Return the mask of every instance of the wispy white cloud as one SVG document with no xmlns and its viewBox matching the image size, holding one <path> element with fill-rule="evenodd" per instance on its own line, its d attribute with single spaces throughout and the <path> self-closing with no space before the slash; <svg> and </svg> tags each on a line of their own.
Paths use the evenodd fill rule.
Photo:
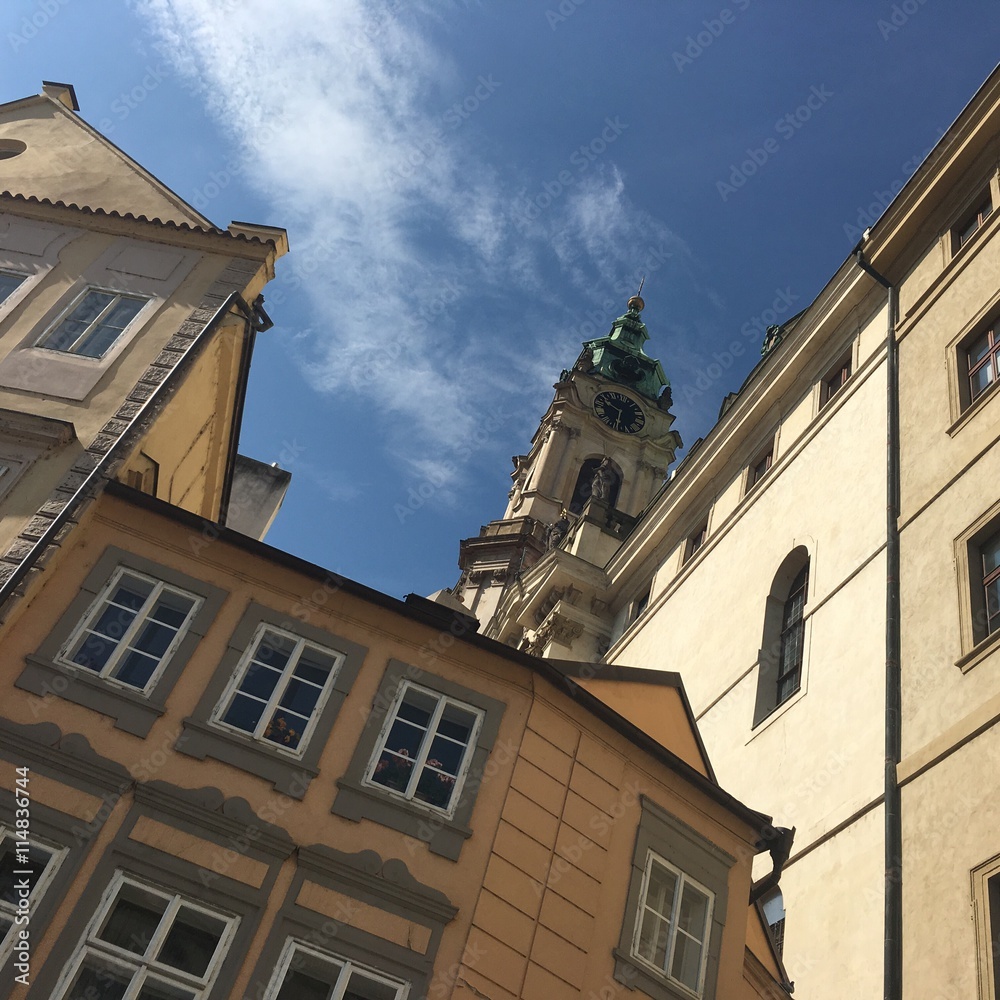
<svg viewBox="0 0 1000 1000">
<path fill-rule="evenodd" d="M 377 410 L 401 418 L 386 423 L 387 447 L 417 477 L 445 478 L 438 493 L 444 498 L 475 459 L 464 450 L 470 416 L 495 401 L 534 400 L 573 359 L 579 343 L 566 342 L 587 296 L 643 269 L 654 250 L 660 263 L 690 256 L 667 226 L 630 204 L 624 178 L 610 160 L 591 166 L 546 209 L 525 220 L 522 195 L 533 183 L 516 168 L 487 163 L 465 127 L 474 114 L 503 98 L 503 82 L 486 77 L 465 81 L 447 54 L 420 28 L 440 15 L 439 6 L 411 0 L 392 9 L 364 0 L 238 0 L 134 0 L 179 69 L 201 89 L 207 107 L 231 133 L 245 161 L 244 176 L 271 200 L 290 232 L 293 249 L 286 272 L 312 303 L 314 335 L 295 343 L 306 372 L 319 391 L 355 393 L 378 403 Z M 533 331 L 497 329 L 495 323 L 514 320 L 485 306 L 506 298 L 513 287 L 524 297 L 524 316 L 535 316 Z"/>
</svg>

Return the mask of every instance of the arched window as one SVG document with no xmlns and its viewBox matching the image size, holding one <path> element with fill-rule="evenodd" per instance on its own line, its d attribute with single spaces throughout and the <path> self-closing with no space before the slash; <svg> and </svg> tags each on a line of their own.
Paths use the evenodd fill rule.
<svg viewBox="0 0 1000 1000">
<path fill-rule="evenodd" d="M 604 468 L 609 478 L 606 485 L 606 494 L 605 501 L 610 508 L 615 508 L 622 482 L 622 475 L 620 469 L 612 462 L 602 457 L 593 457 L 585 460 L 581 467 L 570 504 L 569 509 L 572 513 L 579 514 L 594 492 L 594 480 L 603 462 L 608 461 Z"/>
<path fill-rule="evenodd" d="M 775 576 L 765 606 L 763 637 L 758 659 L 758 681 L 754 720 L 754 727 L 800 689 L 805 647 L 805 606 L 808 594 L 809 556 L 805 546 L 799 546 L 786 557 Z"/>
</svg>

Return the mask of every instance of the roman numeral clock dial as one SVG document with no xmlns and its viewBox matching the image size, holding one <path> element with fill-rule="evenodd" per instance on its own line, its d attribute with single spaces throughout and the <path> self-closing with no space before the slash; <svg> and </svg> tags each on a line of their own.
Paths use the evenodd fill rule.
<svg viewBox="0 0 1000 1000">
<path fill-rule="evenodd" d="M 645 417 L 641 408 L 633 399 L 623 393 L 614 391 L 602 391 L 594 398 L 594 412 L 601 421 L 614 430 L 628 434 L 636 433 L 644 427 Z"/>
</svg>

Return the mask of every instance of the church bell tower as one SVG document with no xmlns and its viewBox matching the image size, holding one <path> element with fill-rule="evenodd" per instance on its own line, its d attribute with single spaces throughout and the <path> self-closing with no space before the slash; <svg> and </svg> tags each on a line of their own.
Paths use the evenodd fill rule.
<svg viewBox="0 0 1000 1000">
<path fill-rule="evenodd" d="M 505 593 L 554 549 L 602 567 L 660 486 L 682 440 L 672 426 L 670 385 L 659 362 L 646 354 L 643 348 L 650 335 L 640 316 L 645 304 L 639 293 L 628 300 L 627 311 L 614 321 L 607 336 L 586 342 L 572 369 L 563 371 L 554 387 L 555 393 L 526 454 L 514 456 L 513 484 L 504 516 L 485 525 L 478 536 L 461 541 L 459 563 L 463 574 L 450 594 L 480 621 L 485 633 L 501 637 L 502 624 L 493 620 Z"/>
</svg>

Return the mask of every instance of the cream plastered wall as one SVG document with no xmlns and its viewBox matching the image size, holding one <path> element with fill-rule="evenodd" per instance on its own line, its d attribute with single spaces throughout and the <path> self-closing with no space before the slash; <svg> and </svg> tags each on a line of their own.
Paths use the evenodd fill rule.
<svg viewBox="0 0 1000 1000">
<path fill-rule="evenodd" d="M 801 860 L 786 867 L 780 883 L 786 910 L 784 960 L 789 977 L 795 982 L 795 997 L 811 1000 L 839 1000 L 883 997 L 883 812 L 879 805 Z M 920 982 L 910 982 L 914 999 L 927 1000 L 933 995 L 920 992 Z M 937 912 L 936 904 L 927 909 L 914 911 L 919 917 Z M 937 943 L 932 950 L 937 954 L 942 946 Z M 931 929 L 936 921 L 925 921 Z M 962 993 L 963 999 L 974 994 Z"/>
<path fill-rule="evenodd" d="M 46 97 L 35 97 L 0 108 L 0 137 L 25 142 L 28 149 L 4 163 L 4 188 L 13 192 L 42 198 L 198 225 L 203 221 L 197 213 L 121 153 L 111 148 L 75 115 L 61 104 Z"/>
<path fill-rule="evenodd" d="M 977 996 L 977 970 L 985 955 L 977 945 L 970 872 L 1000 854 L 1000 731 L 994 726 L 902 788 L 903 846 L 903 911 L 907 918 L 904 937 L 904 1000 L 952 1000 Z M 991 927 L 994 941 L 999 929 Z"/>
<path fill-rule="evenodd" d="M 884 658 L 885 363 L 876 357 L 859 369 L 838 396 L 791 442 L 779 434 L 778 459 L 768 474 L 727 523 L 713 525 L 706 548 L 693 559 L 642 620 L 611 651 L 615 663 L 680 670 L 720 782 L 745 801 L 766 803 L 778 823 L 797 827 L 795 853 L 800 852 L 874 802 L 882 791 Z M 765 598 L 781 561 L 797 544 L 807 546 L 811 557 L 803 688 L 754 731 L 752 727 Z M 843 919 L 828 900 L 858 892 L 857 870 L 836 866 L 827 874 L 811 872 L 820 856 L 817 850 L 797 863 L 802 886 L 786 927 L 803 914 L 825 926 L 826 951 L 810 965 L 800 951 L 808 937 L 793 937 L 786 945 L 786 964 L 803 997 L 840 997 L 838 970 L 856 964 L 851 947 L 838 941 L 832 925 Z M 881 936 L 881 904 L 871 904 L 855 934 L 877 941 Z M 861 849 L 881 855 L 881 830 Z M 804 389 L 799 406 L 816 402 Z M 872 883 L 881 900 L 881 877 Z"/>
<path fill-rule="evenodd" d="M 1000 396 L 990 391 L 962 412 L 960 388 L 965 362 L 961 342 L 988 326 L 1000 307 L 1000 230 L 995 215 L 938 275 L 911 321 L 902 327 L 900 344 L 902 468 L 901 571 L 903 694 L 903 755 L 941 753 L 962 736 L 980 706 L 1000 692 L 1000 657 L 995 649 L 963 672 L 955 663 L 971 650 L 969 586 L 978 568 L 968 563 L 962 536 L 1000 500 Z"/>
</svg>

